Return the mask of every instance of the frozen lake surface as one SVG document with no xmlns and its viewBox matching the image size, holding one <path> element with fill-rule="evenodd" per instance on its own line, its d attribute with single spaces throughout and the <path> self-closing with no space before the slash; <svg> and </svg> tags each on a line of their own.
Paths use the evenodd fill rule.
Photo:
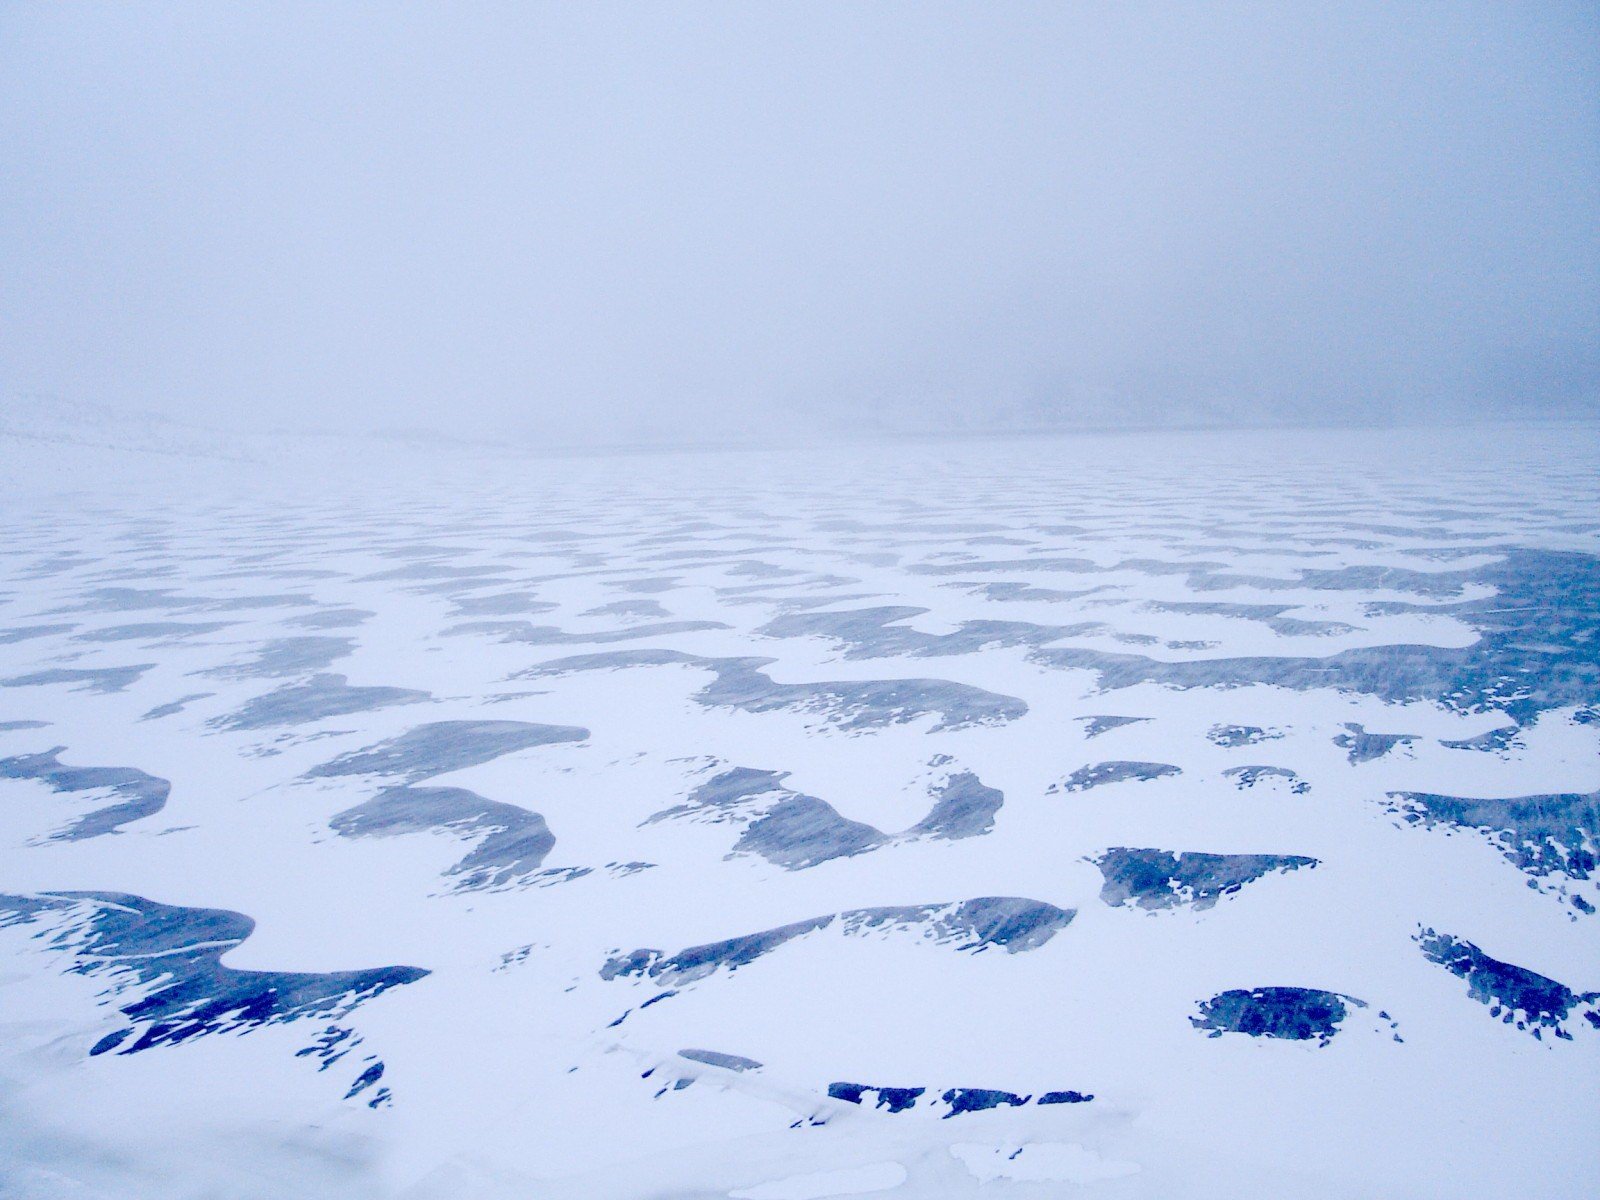
<svg viewBox="0 0 1600 1200">
<path fill-rule="evenodd" d="M 323 443 L 253 462 L 22 439 L 8 441 L 0 583 L 0 1185 L 14 1196 L 665 1197 L 1588 1197 L 1600 1183 L 1600 447 L 1590 426 L 1428 431 L 1173 434 L 889 443 L 828 449 L 561 457 L 375 452 Z"/>
</svg>

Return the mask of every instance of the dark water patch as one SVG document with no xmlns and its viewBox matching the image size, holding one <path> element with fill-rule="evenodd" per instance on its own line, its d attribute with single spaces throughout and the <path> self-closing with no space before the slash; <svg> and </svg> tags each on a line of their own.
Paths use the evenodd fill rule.
<svg viewBox="0 0 1600 1200">
<path fill-rule="evenodd" d="M 1349 996 L 1316 989 L 1293 987 L 1265 987 L 1253 989 L 1235 989 L 1223 992 L 1199 1004 L 1199 1015 L 1190 1017 L 1191 1024 L 1215 1037 L 1230 1032 L 1251 1036 L 1293 1040 L 1317 1040 L 1320 1046 L 1327 1046 L 1349 1014 L 1350 1007 L 1366 1008 L 1365 1002 Z"/>
<path fill-rule="evenodd" d="M 1262 781 L 1281 780 L 1288 784 L 1291 792 L 1295 794 L 1307 794 L 1310 789 L 1310 783 L 1300 779 L 1296 772 L 1286 768 L 1268 765 L 1247 765 L 1229 768 L 1223 772 L 1224 776 L 1233 778 L 1237 787 L 1241 790 L 1254 787 Z"/>
<path fill-rule="evenodd" d="M 1070 1089 L 1046 1092 L 1039 1096 L 1036 1103 L 1040 1105 L 1075 1104 L 1091 1102 L 1094 1098 L 1093 1094 Z"/>
<path fill-rule="evenodd" d="M 6 924 L 49 922 L 35 937 L 71 957 L 70 973 L 110 979 L 116 992 L 138 991 L 143 994 L 118 1008 L 127 1024 L 98 1041 L 89 1054 L 131 1054 L 212 1034 L 239 1032 L 305 1018 L 335 1019 L 393 987 L 414 982 L 430 973 L 420 968 L 394 966 L 364 970 L 309 973 L 233 969 L 222 964 L 221 956 L 247 939 L 255 927 L 252 918 L 227 910 L 170 906 L 131 894 L 95 892 L 58 892 L 32 896 L 0 896 L 0 919 Z"/>
<path fill-rule="evenodd" d="M 337 674 L 318 674 L 303 683 L 289 684 L 250 700 L 235 712 L 210 722 L 214 728 L 241 731 L 312 723 L 331 717 L 372 711 L 396 705 L 426 702 L 432 699 L 427 692 L 387 686 L 349 686 L 345 676 Z"/>
<path fill-rule="evenodd" d="M 1152 718 L 1103 715 L 1075 718 L 1084 723 L 1085 738 L 1090 739 L 1124 726 L 1148 721 Z"/>
<path fill-rule="evenodd" d="M 1180 774 L 1182 769 L 1171 764 L 1136 761 L 1114 760 L 1081 767 L 1059 783 L 1046 790 L 1050 793 L 1064 792 L 1072 793 L 1110 784 L 1128 781 L 1147 781 Z"/>
<path fill-rule="evenodd" d="M 155 707 L 149 710 L 141 716 L 140 721 L 158 719 L 180 713 L 192 702 L 211 697 L 215 693 L 204 692 L 187 694 L 175 700 Z"/>
<path fill-rule="evenodd" d="M 1113 847 L 1092 861 L 1101 871 L 1104 881 L 1099 898 L 1110 906 L 1121 906 L 1130 902 L 1146 910 L 1186 907 L 1201 911 L 1214 907 L 1221 897 L 1238 892 L 1244 886 L 1268 874 L 1315 867 L 1319 860 L 1299 855 L 1178 853 L 1156 849 Z"/>
<path fill-rule="evenodd" d="M 1416 735 L 1369 734 L 1360 723 L 1345 723 L 1346 733 L 1335 736 L 1332 740 L 1335 745 L 1347 750 L 1349 760 L 1353 765 L 1385 756 L 1396 747 L 1419 740 Z"/>
<path fill-rule="evenodd" d="M 1527 969 L 1491 957 L 1473 943 L 1423 927 L 1415 938 L 1425 957 L 1467 983 L 1469 997 L 1490 1008 L 1490 1015 L 1540 1038 L 1546 1029 L 1562 1040 L 1572 1040 L 1565 1024 L 1577 1009 L 1591 1025 L 1600 1028 L 1600 992 L 1577 993 L 1558 982 Z"/>
<path fill-rule="evenodd" d="M 304 628 L 321 629 L 352 628 L 360 625 L 377 615 L 369 610 L 350 608 L 321 609 L 320 611 L 289 617 L 284 623 Z"/>
<path fill-rule="evenodd" d="M 1596 873 L 1596 846 L 1600 844 L 1600 793 L 1546 794 L 1503 799 L 1478 799 L 1426 793 L 1390 792 L 1389 809 L 1411 823 L 1428 828 L 1471 830 L 1486 837 L 1511 863 L 1530 876 L 1543 877 L 1557 872 L 1578 880 L 1588 880 Z"/>
<path fill-rule="evenodd" d="M 122 826 L 162 811 L 169 797 L 172 786 L 169 781 L 129 767 L 72 767 L 59 762 L 59 755 L 66 747 L 58 746 L 44 753 L 0 759 L 0 779 L 31 779 L 45 784 L 58 794 L 106 790 L 118 797 L 119 802 L 83 815 L 49 840 L 72 841 L 119 832 Z"/>
<path fill-rule="evenodd" d="M 430 723 L 418 726 L 397 737 L 362 750 L 351 752 L 307 772 L 308 777 L 336 777 L 361 774 L 383 774 L 404 776 L 411 784 L 537 746 L 587 740 L 588 729 L 511 721 L 482 721 L 462 720 Z"/>
<path fill-rule="evenodd" d="M 10 721 L 0 721 L 0 732 L 21 731 L 48 727 L 51 723 L 47 721 L 33 720 L 14 720 Z"/>
<path fill-rule="evenodd" d="M 154 667 L 154 662 L 129 666 L 105 668 L 54 668 L 0 680 L 0 687 L 26 687 L 59 684 L 71 686 L 74 691 L 90 691 L 103 694 L 120 692 L 139 680 L 143 674 Z"/>
<path fill-rule="evenodd" d="M 737 1072 L 761 1069 L 764 1064 L 756 1060 L 741 1056 L 716 1051 L 690 1048 L 678 1050 L 678 1054 L 685 1059 Z"/>
<path fill-rule="evenodd" d="M 1040 948 L 1074 920 L 1075 911 L 1020 897 L 984 897 L 957 903 L 856 909 L 807 919 L 751 934 L 685 949 L 669 957 L 655 949 L 641 949 L 609 958 L 599 971 L 602 979 L 633 977 L 652 979 L 665 987 L 681 987 L 724 969 L 734 972 L 794 939 L 837 923 L 841 933 L 852 936 L 901 931 L 919 932 L 938 945 L 954 944 L 957 951 L 979 953 L 998 946 L 1010 954 Z"/>
<path fill-rule="evenodd" d="M 205 673 L 212 676 L 235 679 L 271 678 L 319 671 L 353 652 L 356 643 L 353 639 L 340 637 L 304 636 L 267 641 L 256 653 L 254 658 L 243 663 L 214 669 Z"/>
<path fill-rule="evenodd" d="M 462 788 L 388 787 L 372 799 L 334 815 L 329 824 L 336 833 L 350 838 L 379 837 L 444 830 L 465 838 L 482 839 L 470 853 L 447 870 L 446 875 L 458 877 L 455 891 L 496 890 L 529 882 L 538 872 L 556 842 L 541 815 L 518 806 L 496 802 Z"/>
<path fill-rule="evenodd" d="M 775 660 L 764 658 L 713 658 L 666 650 L 634 650 L 596 653 L 555 660 L 519 674 L 518 679 L 583 671 L 684 664 L 713 672 L 715 679 L 694 696 L 701 705 L 759 713 L 785 709 L 818 716 L 850 732 L 903 723 L 936 713 L 941 718 L 934 732 L 1012 721 L 1027 713 L 1027 705 L 1020 699 L 941 679 L 904 679 L 778 684 L 760 670 Z"/>
<path fill-rule="evenodd" d="M 933 789 L 934 805 L 929 815 L 906 832 L 911 836 L 923 836 L 949 840 L 957 840 L 986 834 L 993 829 L 995 816 L 1003 804 L 1004 797 L 1001 790 L 986 786 L 973 772 L 959 772 Z"/>
</svg>

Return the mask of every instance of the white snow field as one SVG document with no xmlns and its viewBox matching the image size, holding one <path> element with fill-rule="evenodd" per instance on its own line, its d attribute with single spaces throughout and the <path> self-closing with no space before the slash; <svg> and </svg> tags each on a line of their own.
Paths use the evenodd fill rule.
<svg viewBox="0 0 1600 1200">
<path fill-rule="evenodd" d="M 1600 1190 L 1600 471 L 1594 427 L 1095 435 L 575 457 L 278 438 L 224 459 L 194 441 L 126 446 L 23 431 L 0 440 L 0 1192 L 9 1197 L 802 1198 L 832 1197 L 1579 1198 Z"/>
</svg>

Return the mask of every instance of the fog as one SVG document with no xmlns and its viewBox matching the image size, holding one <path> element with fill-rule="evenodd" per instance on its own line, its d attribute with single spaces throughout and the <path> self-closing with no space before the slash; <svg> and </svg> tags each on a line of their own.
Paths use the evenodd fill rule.
<svg viewBox="0 0 1600 1200">
<path fill-rule="evenodd" d="M 36 391 L 223 428 L 433 429 L 498 438 L 586 442 L 787 439 L 851 430 L 978 431 L 1056 427 L 1600 416 L 1600 17 L 1592 4 L 600 4 L 555 5 L 7 5 L 0 18 L 0 398 Z"/>
</svg>

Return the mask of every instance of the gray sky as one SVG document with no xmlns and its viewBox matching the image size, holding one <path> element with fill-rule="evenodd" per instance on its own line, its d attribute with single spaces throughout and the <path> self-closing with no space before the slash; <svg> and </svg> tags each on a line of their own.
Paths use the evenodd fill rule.
<svg viewBox="0 0 1600 1200">
<path fill-rule="evenodd" d="M 223 425 L 403 426 L 604 440 L 783 434 L 864 423 L 929 428 L 1074 423 L 1600 412 L 1600 7 L 1565 3 L 945 4 L 228 4 L 9 3 L 0 8 L 0 396 L 37 391 Z"/>
</svg>

